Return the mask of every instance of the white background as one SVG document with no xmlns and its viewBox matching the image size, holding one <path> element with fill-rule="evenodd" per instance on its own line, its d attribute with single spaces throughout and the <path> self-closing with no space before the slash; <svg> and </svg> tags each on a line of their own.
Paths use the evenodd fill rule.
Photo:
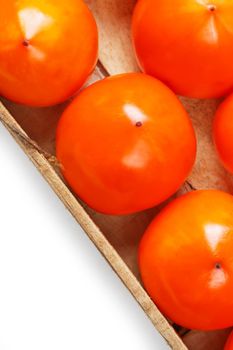
<svg viewBox="0 0 233 350">
<path fill-rule="evenodd" d="M 5 129 L 0 124 L 0 350 L 89 350 L 93 349 L 102 350 L 166 350 L 168 347 L 141 310 L 132 297 L 98 252 L 37 171 Z"/>
</svg>

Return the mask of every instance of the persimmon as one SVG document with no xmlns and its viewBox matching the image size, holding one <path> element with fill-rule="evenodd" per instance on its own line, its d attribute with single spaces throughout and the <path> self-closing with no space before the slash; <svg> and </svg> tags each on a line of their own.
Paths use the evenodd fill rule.
<svg viewBox="0 0 233 350">
<path fill-rule="evenodd" d="M 132 73 L 110 77 L 95 83 L 80 93 L 64 113 L 58 125 L 56 142 L 57 148 L 57 157 L 62 166 L 64 176 L 75 193 L 91 207 L 98 211 L 110 214 L 125 214 L 139 211 L 153 206 L 161 202 L 176 192 L 188 175 L 194 163 L 196 150 L 196 142 L 193 128 L 186 111 L 172 91 L 159 81 L 149 76 L 138 73 Z"/>
<path fill-rule="evenodd" d="M 233 174 L 233 117 L 232 119 L 233 113 L 233 94 L 231 94 L 225 101 L 221 103 L 217 110 L 214 120 L 213 127 L 213 132 L 214 140 L 216 147 L 217 151 L 224 166 Z"/>
<path fill-rule="evenodd" d="M 96 23 L 90 11 L 82 0 L 0 0 L 0 94 L 9 99 L 16 102 L 33 106 L 46 106 L 56 104 L 65 100 L 75 93 L 83 84 L 93 69 L 97 60 L 98 38 Z"/>
<path fill-rule="evenodd" d="M 233 4 L 232 0 L 215 0 L 209 1 L 205 0 L 201 1 L 197 0 L 165 0 L 161 1 L 147 0 L 139 0 L 136 5 L 133 17 L 132 28 L 134 45 L 139 64 L 145 72 L 161 80 L 165 83 L 178 94 L 191 97 L 202 98 L 208 98 L 219 97 L 227 94 L 233 89 L 233 72 L 232 68 L 233 56 Z"/>
<path fill-rule="evenodd" d="M 140 244 L 139 253 L 139 264 L 143 282 L 149 294 L 160 309 L 168 318 L 180 325 L 191 329 L 208 330 L 226 328 L 233 325 L 233 261 L 232 257 L 233 245 L 233 196 L 224 192 L 213 190 L 201 190 L 191 192 L 178 198 L 166 206 L 152 222 L 145 233 Z"/>
<path fill-rule="evenodd" d="M 231 332 L 231 333 L 224 348 L 224 350 L 233 350 L 233 332 Z"/>
</svg>

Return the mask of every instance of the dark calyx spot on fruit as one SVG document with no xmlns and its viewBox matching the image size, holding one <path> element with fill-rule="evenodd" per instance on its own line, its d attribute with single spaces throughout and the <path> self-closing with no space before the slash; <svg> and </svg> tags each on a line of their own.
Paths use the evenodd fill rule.
<svg viewBox="0 0 233 350">
<path fill-rule="evenodd" d="M 221 269 L 222 267 L 221 263 L 217 262 L 215 265 L 216 270 L 217 269 Z"/>
<path fill-rule="evenodd" d="M 211 12 L 215 12 L 217 8 L 216 9 L 216 5 L 212 4 L 208 4 L 210 5 L 207 5 L 209 11 Z"/>
<path fill-rule="evenodd" d="M 25 39 L 24 39 L 22 43 L 23 46 L 28 47 L 30 43 L 29 44 L 29 40 Z"/>
<path fill-rule="evenodd" d="M 142 122 L 138 121 L 135 125 L 137 126 L 135 127 L 141 127 L 142 126 Z"/>
</svg>

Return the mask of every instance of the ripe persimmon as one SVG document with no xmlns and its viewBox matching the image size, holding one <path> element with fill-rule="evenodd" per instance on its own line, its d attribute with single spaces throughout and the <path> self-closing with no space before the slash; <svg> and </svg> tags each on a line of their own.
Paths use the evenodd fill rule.
<svg viewBox="0 0 233 350">
<path fill-rule="evenodd" d="M 96 23 L 90 11 L 82 0 L 0 0 L 0 95 L 19 103 L 35 106 L 44 106 L 56 104 L 65 100 L 75 93 L 83 84 L 94 68 L 97 59 L 98 39 Z"/>
<path fill-rule="evenodd" d="M 95 83 L 80 93 L 63 114 L 59 123 L 57 131 L 57 157 L 62 165 L 64 176 L 71 187 L 88 205 L 98 211 L 111 214 L 125 214 L 139 211 L 153 206 L 161 202 L 173 194 L 182 184 L 191 170 L 195 159 L 196 145 L 194 130 L 187 114 L 181 103 L 171 90 L 159 81 L 149 76 L 138 73 L 133 73 L 111 77 Z"/>
<path fill-rule="evenodd" d="M 225 101 L 221 103 L 217 110 L 214 120 L 213 127 L 213 136 L 217 151 L 224 166 L 233 174 L 233 117 L 232 119 L 233 113 L 233 94 L 231 94 Z"/>
<path fill-rule="evenodd" d="M 233 245 L 233 196 L 224 192 L 213 190 L 203 190 L 201 191 L 194 191 L 180 197 L 166 206 L 152 222 L 143 236 L 139 250 L 139 264 L 143 282 L 149 294 L 163 313 L 173 321 L 182 326 L 192 329 L 208 330 L 226 328 L 233 325 L 233 261 L 232 257 Z"/>
<path fill-rule="evenodd" d="M 139 0 L 136 5 L 133 17 L 133 22 L 132 26 L 134 46 L 140 66 L 147 73 L 161 80 L 165 83 L 178 94 L 192 97 L 203 98 L 219 97 L 227 94 L 233 89 L 233 72 L 232 68 L 233 56 L 233 4 L 232 0 L 215 0 L 209 1 L 205 0 L 201 1 L 197 0 L 164 0 L 160 1 L 148 0 Z"/>
</svg>

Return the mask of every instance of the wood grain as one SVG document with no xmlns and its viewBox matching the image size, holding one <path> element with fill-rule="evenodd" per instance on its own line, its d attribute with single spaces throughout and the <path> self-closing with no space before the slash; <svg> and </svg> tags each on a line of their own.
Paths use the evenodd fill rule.
<svg viewBox="0 0 233 350">
<path fill-rule="evenodd" d="M 111 0 L 94 0 L 88 2 L 98 22 L 101 43 L 100 60 L 103 64 L 106 70 L 111 74 L 125 73 L 138 70 L 137 64 L 133 54 L 132 42 L 130 31 L 132 13 L 136 0 L 115 1 Z M 194 188 L 199 189 L 218 188 L 233 193 L 233 178 L 222 166 L 219 161 L 213 144 L 212 135 L 212 122 L 214 114 L 219 103 L 219 100 L 199 100 L 180 97 L 180 99 L 190 116 L 194 126 L 198 142 L 197 157 L 195 165 L 188 181 Z M 192 331 L 183 338 L 189 349 L 222 350 L 226 337 L 227 331 L 204 332 Z M 181 194 L 187 191 L 187 186 L 185 186 L 178 191 Z M 116 20 L 120 17 L 120 21 Z"/>
<path fill-rule="evenodd" d="M 137 71 L 139 69 L 135 60 L 135 56 L 133 54 L 133 50 L 130 38 L 131 36 L 129 29 L 129 23 L 130 17 L 136 0 L 86 0 L 87 3 L 95 16 L 98 25 L 100 45 L 99 58 L 101 62 L 110 75 L 133 71 Z"/>
<path fill-rule="evenodd" d="M 181 340 L 176 334 L 166 319 L 165 319 L 151 300 L 139 282 L 121 258 L 113 247 L 104 236 L 78 201 L 72 194 L 45 157 L 27 141 L 27 135 L 14 119 L 4 106 L 0 102 L 0 119 L 1 121 L 9 131 L 31 160 L 47 181 L 52 188 L 84 230 L 102 254 L 110 264 L 113 269 L 118 275 L 146 313 L 156 327 L 164 337 L 174 350 L 186 349 Z"/>
</svg>

